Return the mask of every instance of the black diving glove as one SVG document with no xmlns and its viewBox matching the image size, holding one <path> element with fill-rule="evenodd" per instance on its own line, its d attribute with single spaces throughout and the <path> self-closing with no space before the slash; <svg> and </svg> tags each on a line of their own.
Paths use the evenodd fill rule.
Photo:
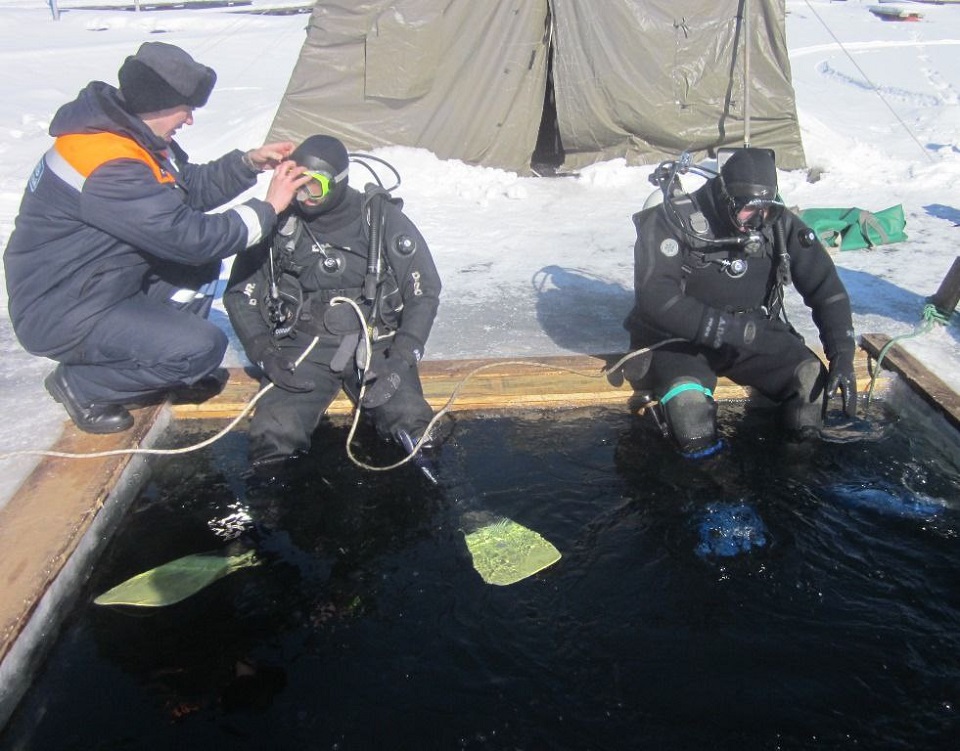
<svg viewBox="0 0 960 751">
<path fill-rule="evenodd" d="M 404 379 L 408 375 L 411 365 L 406 359 L 396 356 L 392 357 L 383 353 L 375 353 L 366 374 L 367 386 L 362 399 L 362 406 L 372 409 L 383 406 L 399 389 Z"/>
<path fill-rule="evenodd" d="M 618 368 L 607 372 L 606 376 L 609 383 L 616 388 L 622 386 L 625 380 L 635 388 L 639 388 L 649 370 L 652 359 L 652 351 L 648 350 L 639 354 L 634 353 L 640 350 L 635 350 L 631 357 Z"/>
<path fill-rule="evenodd" d="M 771 319 L 755 313 L 729 313 L 720 311 L 714 308 L 707 308 L 702 317 L 695 343 L 716 349 L 726 345 L 753 352 L 776 352 L 780 347 L 777 340 L 785 336 L 795 336 L 789 325 L 778 318 Z"/>
<path fill-rule="evenodd" d="M 314 390 L 317 384 L 311 379 L 297 376 L 295 372 L 296 364 L 282 353 L 271 341 L 267 341 L 254 348 L 256 352 L 255 356 L 251 358 L 273 384 L 286 391 L 294 393 L 304 393 Z"/>
<path fill-rule="evenodd" d="M 834 397 L 839 389 L 841 397 L 843 413 L 850 419 L 855 419 L 857 410 L 857 383 L 852 352 L 840 352 L 830 362 L 827 379 L 826 394 L 828 400 Z"/>
</svg>

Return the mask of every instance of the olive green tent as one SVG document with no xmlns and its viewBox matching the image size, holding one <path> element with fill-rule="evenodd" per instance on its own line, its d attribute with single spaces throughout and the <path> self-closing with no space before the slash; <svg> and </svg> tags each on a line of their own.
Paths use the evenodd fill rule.
<svg viewBox="0 0 960 751">
<path fill-rule="evenodd" d="M 786 49 L 784 0 L 347 0 L 318 0 L 310 16 L 306 39 L 269 135 L 297 142 L 316 132 L 336 135 L 353 151 L 397 144 L 425 148 L 438 156 L 530 174 L 532 162 L 574 169 L 620 156 L 632 164 L 652 163 L 688 150 L 699 159 L 721 146 L 753 145 L 775 148 L 781 169 L 805 166 Z"/>
</svg>

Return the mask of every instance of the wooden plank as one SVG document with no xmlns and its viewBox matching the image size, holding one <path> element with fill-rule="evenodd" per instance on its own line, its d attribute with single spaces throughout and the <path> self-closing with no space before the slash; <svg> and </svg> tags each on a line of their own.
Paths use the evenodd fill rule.
<svg viewBox="0 0 960 751">
<path fill-rule="evenodd" d="M 77 460 L 45 457 L 0 512 L 0 584 L 4 590 L 0 601 L 0 661 L 5 657 L 44 594 L 70 557 L 132 457 L 127 455 Z M 114 435 L 98 436 L 80 432 L 67 420 L 59 439 L 51 450 L 59 452 L 89 453 L 137 447 L 152 427 L 163 405 L 136 410 L 134 426 L 128 431 Z"/>
<path fill-rule="evenodd" d="M 452 408 L 459 412 L 500 410 L 523 408 L 554 408 L 595 404 L 608 404 L 626 407 L 633 393 L 629 386 L 613 387 L 600 372 L 606 363 L 602 357 L 583 355 L 508 359 L 510 358 L 424 361 L 420 364 L 420 375 L 425 397 L 434 411 L 443 408 L 456 390 L 456 398 Z M 231 369 L 228 384 L 221 394 L 201 404 L 173 404 L 173 412 L 176 419 L 232 418 L 239 414 L 257 393 L 259 383 L 244 369 Z M 328 413 L 334 415 L 350 414 L 354 407 L 342 393 L 332 403 Z M 730 383 L 727 398 L 742 398 L 747 392 Z"/>
<path fill-rule="evenodd" d="M 629 385 L 613 387 L 600 372 L 606 365 L 619 359 L 620 355 L 569 355 L 528 358 L 503 358 L 425 361 L 420 364 L 420 374 L 426 399 L 434 411 L 444 407 L 456 391 L 452 409 L 458 412 L 551 408 L 599 405 L 629 408 L 633 392 Z M 175 419 L 232 419 L 245 409 L 258 390 L 258 382 L 242 369 L 232 369 L 227 386 L 221 394 L 201 404 L 180 404 L 172 406 Z M 751 391 L 721 378 L 714 396 L 719 401 L 742 400 L 751 397 Z M 333 415 L 349 414 L 354 407 L 342 393 L 327 411 Z M 862 351 L 856 362 L 859 386 L 865 389 L 869 383 L 866 356 Z"/>
<path fill-rule="evenodd" d="M 955 428 L 960 429 L 960 395 L 933 374 L 917 360 L 898 345 L 894 344 L 885 354 L 880 366 L 897 373 L 928 405 L 941 415 Z M 862 335 L 862 347 L 875 360 L 892 339 L 888 336 L 874 333 Z"/>
</svg>

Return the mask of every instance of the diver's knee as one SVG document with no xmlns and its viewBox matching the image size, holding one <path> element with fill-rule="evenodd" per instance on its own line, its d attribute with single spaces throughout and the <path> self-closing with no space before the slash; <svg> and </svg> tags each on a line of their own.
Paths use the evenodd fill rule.
<svg viewBox="0 0 960 751">
<path fill-rule="evenodd" d="M 716 424 L 716 407 L 711 391 L 694 379 L 683 379 L 672 384 L 660 399 L 659 406 L 664 417 L 667 432 L 679 449 L 685 456 L 693 458 L 710 455 L 720 448 L 721 444 L 717 437 Z"/>
</svg>

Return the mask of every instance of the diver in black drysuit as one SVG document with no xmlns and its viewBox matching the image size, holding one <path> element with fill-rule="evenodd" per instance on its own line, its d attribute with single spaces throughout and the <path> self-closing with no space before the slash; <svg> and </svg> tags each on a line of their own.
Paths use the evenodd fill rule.
<svg viewBox="0 0 960 751">
<path fill-rule="evenodd" d="M 298 194 L 289 211 L 280 218 L 277 231 L 265 245 L 236 259 L 224 297 L 225 308 L 250 360 L 263 370 L 264 382 L 276 385 L 258 401 L 250 426 L 250 459 L 254 469 L 266 469 L 309 449 L 312 432 L 341 388 L 356 402 L 365 350 L 360 321 L 354 308 L 346 303 L 330 304 L 334 297 L 348 297 L 361 307 L 373 344 L 362 407 L 372 417 L 380 436 L 402 442 L 401 438 L 419 439 L 434 415 L 423 396 L 417 369 L 438 308 L 441 283 L 426 241 L 401 209 L 400 201 L 373 185 L 364 194 L 348 186 L 349 156 L 341 141 L 328 136 L 311 136 L 289 158 L 318 177 Z M 302 363 L 293 365 L 316 336 L 319 342 Z M 369 255 L 371 246 L 380 246 L 382 252 Z"/>
<path fill-rule="evenodd" d="M 635 246 L 635 305 L 624 324 L 631 336 L 631 351 L 679 338 L 624 363 L 623 374 L 636 391 L 650 393 L 659 403 L 653 414 L 684 455 L 692 457 L 708 456 L 722 447 L 716 432 L 716 410 L 712 395 L 719 375 L 753 388 L 780 405 L 784 428 L 801 433 L 816 433 L 822 425 L 827 399 L 840 389 L 845 413 L 852 418 L 856 414 L 855 342 L 849 298 L 831 258 L 810 229 L 782 205 L 778 196 L 775 157 L 769 149 L 747 148 L 735 150 L 717 174 L 692 194 L 665 192 L 665 202 L 633 215 L 638 237 Z M 792 282 L 812 312 L 829 365 L 828 370 L 783 316 L 783 287 Z"/>
</svg>

